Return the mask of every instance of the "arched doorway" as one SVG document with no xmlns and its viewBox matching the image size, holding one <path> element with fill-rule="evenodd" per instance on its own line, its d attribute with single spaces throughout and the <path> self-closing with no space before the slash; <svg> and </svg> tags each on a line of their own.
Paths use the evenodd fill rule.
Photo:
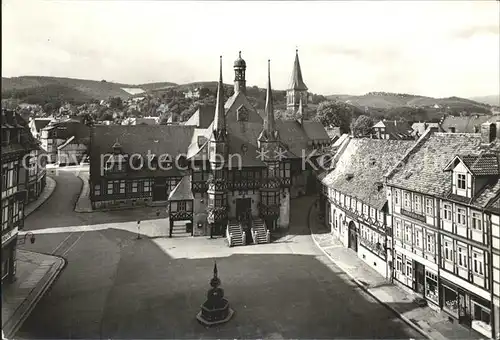
<svg viewBox="0 0 500 340">
<path fill-rule="evenodd" d="M 358 247 L 356 227 L 355 223 L 352 221 L 350 221 L 348 227 L 348 247 L 356 252 Z"/>
</svg>

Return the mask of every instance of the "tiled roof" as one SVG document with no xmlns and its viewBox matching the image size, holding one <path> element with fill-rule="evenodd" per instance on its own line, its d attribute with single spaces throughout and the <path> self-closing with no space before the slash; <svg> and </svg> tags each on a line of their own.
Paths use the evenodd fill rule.
<svg viewBox="0 0 500 340">
<path fill-rule="evenodd" d="M 441 124 L 442 129 L 447 132 L 451 132 L 449 128 L 455 128 L 455 132 L 460 133 L 474 133 L 480 131 L 480 125 L 488 121 L 493 122 L 500 121 L 500 116 L 477 115 L 475 116 L 461 116 L 457 117 L 453 116 L 449 116 L 445 117 Z"/>
<path fill-rule="evenodd" d="M 470 155 L 471 158 L 485 152 L 491 151 L 481 144 L 481 135 L 476 133 L 426 133 L 426 135 L 422 136 L 414 147 L 388 175 L 388 184 L 425 194 L 441 197 L 449 197 L 449 193 L 451 188 L 452 174 L 450 171 L 443 171 L 457 153 Z M 483 206 L 487 202 L 493 198 L 498 192 L 498 182 L 488 189 L 489 185 L 479 193 L 477 197 L 473 199 L 472 204 Z"/>
<path fill-rule="evenodd" d="M 169 196 L 168 199 L 169 201 L 173 201 L 190 200 L 194 199 L 192 192 L 191 183 L 191 177 L 189 176 L 184 176 L 181 180 L 172 191 Z"/>
<path fill-rule="evenodd" d="M 326 185 L 345 194 L 352 196 L 377 209 L 381 209 L 386 202 L 386 194 L 385 190 L 379 188 L 379 183 L 383 183 L 385 173 L 398 162 L 405 153 L 412 147 L 415 142 L 410 141 L 369 139 L 351 139 L 346 141 L 347 145 L 335 165 L 335 169 L 330 172 L 322 181 Z"/>
<path fill-rule="evenodd" d="M 492 175 L 499 175 L 499 160 L 497 155 L 493 154 L 482 154 L 480 155 L 464 155 L 459 157 L 462 161 L 472 173 L 477 176 Z"/>
<path fill-rule="evenodd" d="M 121 144 L 123 153 L 131 155 L 138 154 L 145 158 L 148 153 L 156 155 L 168 154 L 173 157 L 186 153 L 191 142 L 195 127 L 178 125 L 173 126 L 167 125 L 111 125 L 109 126 L 101 125 L 92 127 L 91 148 L 91 160 L 90 175 L 99 177 L 101 168 L 101 155 L 112 153 L 112 145 L 117 141 Z M 139 177 L 150 176 L 172 176 L 181 175 L 173 166 L 173 170 L 149 170 L 147 169 L 132 171 L 127 175 Z"/>
<path fill-rule="evenodd" d="M 384 134 L 388 134 L 394 139 L 408 139 L 412 137 L 413 130 L 406 121 L 381 121 L 374 125 L 374 128 L 385 128 Z"/>
<path fill-rule="evenodd" d="M 308 138 L 312 140 L 318 141 L 322 141 L 327 142 L 331 140 L 325 128 L 321 123 L 316 121 L 304 120 L 302 123 L 303 128 Z"/>
</svg>

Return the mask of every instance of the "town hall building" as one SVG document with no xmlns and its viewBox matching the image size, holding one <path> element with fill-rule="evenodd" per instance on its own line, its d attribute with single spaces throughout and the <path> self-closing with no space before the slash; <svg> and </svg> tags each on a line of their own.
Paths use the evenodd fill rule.
<svg viewBox="0 0 500 340">
<path fill-rule="evenodd" d="M 261 117 L 250 103 L 246 95 L 246 64 L 240 54 L 234 65 L 234 94 L 224 103 L 221 61 L 216 103 L 214 110 L 200 109 L 183 125 L 96 126 L 92 128 L 90 169 L 91 201 L 94 209 L 124 208 L 139 205 L 167 206 L 171 234 L 175 221 L 189 221 L 187 231 L 194 235 L 218 234 L 226 236 L 230 246 L 270 242 L 270 231 L 289 227 L 290 199 L 305 193 L 317 182 L 310 163 L 303 159 L 313 160 L 327 151 L 331 142 L 322 124 L 304 119 L 286 121 L 275 119 L 269 62 L 265 116 Z M 303 106 L 307 104 L 307 88 L 303 81 L 297 52 L 292 73 L 292 83 L 287 92 L 287 104 L 298 102 L 297 110 L 301 113 Z"/>
</svg>

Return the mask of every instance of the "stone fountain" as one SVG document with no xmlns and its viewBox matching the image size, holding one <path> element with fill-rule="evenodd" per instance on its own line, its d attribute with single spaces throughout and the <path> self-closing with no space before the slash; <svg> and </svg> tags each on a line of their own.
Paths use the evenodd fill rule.
<svg viewBox="0 0 500 340">
<path fill-rule="evenodd" d="M 234 314 L 234 311 L 229 306 L 228 300 L 224 298 L 224 292 L 222 288 L 220 288 L 221 281 L 218 277 L 217 265 L 215 261 L 214 266 L 213 277 L 210 282 L 210 288 L 207 293 L 207 300 L 203 304 L 200 311 L 196 317 L 199 322 L 205 326 L 212 326 L 228 322 Z"/>
</svg>

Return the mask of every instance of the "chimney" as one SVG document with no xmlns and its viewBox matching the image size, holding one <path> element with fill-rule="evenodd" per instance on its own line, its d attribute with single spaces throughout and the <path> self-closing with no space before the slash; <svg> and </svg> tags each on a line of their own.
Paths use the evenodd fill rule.
<svg viewBox="0 0 500 340">
<path fill-rule="evenodd" d="M 483 144 L 489 144 L 493 142 L 497 137 L 497 124 L 489 122 L 486 122 L 481 125 L 481 140 Z"/>
</svg>

